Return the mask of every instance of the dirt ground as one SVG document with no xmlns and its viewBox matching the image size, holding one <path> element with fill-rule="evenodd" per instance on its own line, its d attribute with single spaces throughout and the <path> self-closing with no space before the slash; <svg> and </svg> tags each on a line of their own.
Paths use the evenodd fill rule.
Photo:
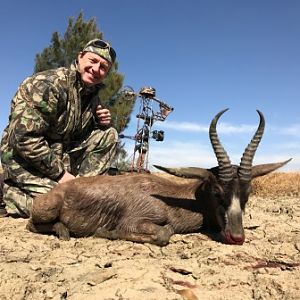
<svg viewBox="0 0 300 300">
<path fill-rule="evenodd" d="M 168 246 L 162 247 L 146 244 L 140 244 L 124 241 L 111 241 L 103 239 L 89 238 L 72 239 L 66 242 L 59 240 L 55 237 L 30 233 L 25 228 L 27 220 L 11 216 L 0 220 L 0 299 L 69 299 L 73 300 L 86 299 L 147 299 L 186 299 L 190 300 L 223 299 L 288 299 L 300 299 L 300 197 L 285 197 L 265 198 L 253 196 L 249 201 L 244 218 L 246 241 L 242 246 L 225 245 L 212 240 L 208 236 L 201 234 L 175 235 Z"/>
</svg>

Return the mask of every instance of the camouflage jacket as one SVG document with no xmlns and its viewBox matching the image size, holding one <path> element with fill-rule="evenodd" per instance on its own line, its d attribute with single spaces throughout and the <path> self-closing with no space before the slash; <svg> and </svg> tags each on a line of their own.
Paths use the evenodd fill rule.
<svg viewBox="0 0 300 300">
<path fill-rule="evenodd" d="M 41 174 L 54 180 L 59 177 L 63 171 L 64 167 L 62 159 L 63 153 L 71 149 L 75 140 L 77 144 L 84 139 L 97 125 L 94 114 L 96 106 L 99 104 L 98 92 L 101 86 L 97 85 L 90 88 L 85 87 L 81 80 L 80 75 L 77 69 L 76 63 L 73 63 L 70 68 L 60 68 L 41 72 L 29 77 L 23 81 L 12 101 L 9 123 L 4 131 L 1 143 L 1 160 L 4 171 L 4 177 L 13 179 L 15 170 L 19 168 L 24 169 L 28 171 L 32 170 Z"/>
</svg>

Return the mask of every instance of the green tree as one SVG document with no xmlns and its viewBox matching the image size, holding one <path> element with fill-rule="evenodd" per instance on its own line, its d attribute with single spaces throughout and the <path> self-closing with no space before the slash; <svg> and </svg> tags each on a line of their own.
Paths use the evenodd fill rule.
<svg viewBox="0 0 300 300">
<path fill-rule="evenodd" d="M 103 33 L 98 28 L 95 19 L 93 18 L 88 21 L 84 21 L 83 16 L 83 12 L 80 12 L 76 20 L 74 22 L 74 18 L 69 18 L 68 25 L 63 37 L 58 32 L 54 32 L 52 36 L 50 45 L 44 49 L 41 53 L 36 55 L 34 73 L 58 67 L 68 67 L 89 40 L 96 38 L 103 39 Z M 110 109 L 115 127 L 119 132 L 126 128 L 130 120 L 130 116 L 135 102 L 135 97 L 131 97 L 130 101 L 124 101 L 122 94 L 120 92 L 125 76 L 118 72 L 118 61 L 116 61 L 113 68 L 104 82 L 105 86 L 100 92 L 100 97 L 102 105 Z"/>
</svg>

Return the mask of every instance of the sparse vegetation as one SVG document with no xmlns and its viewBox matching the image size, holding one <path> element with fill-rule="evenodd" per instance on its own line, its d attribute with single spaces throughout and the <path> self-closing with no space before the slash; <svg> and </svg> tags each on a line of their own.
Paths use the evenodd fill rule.
<svg viewBox="0 0 300 300">
<path fill-rule="evenodd" d="M 253 191 L 252 195 L 263 197 L 273 197 L 273 198 L 285 196 L 292 197 L 296 197 L 300 196 L 300 172 L 289 172 L 285 173 L 275 172 L 259 178 L 254 179 L 252 183 Z"/>
</svg>

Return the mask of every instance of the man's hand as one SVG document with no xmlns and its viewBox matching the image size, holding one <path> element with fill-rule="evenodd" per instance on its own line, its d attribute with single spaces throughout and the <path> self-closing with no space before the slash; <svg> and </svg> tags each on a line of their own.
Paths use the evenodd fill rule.
<svg viewBox="0 0 300 300">
<path fill-rule="evenodd" d="M 111 122 L 111 114 L 109 110 L 105 108 L 102 108 L 101 105 L 98 105 L 96 109 L 96 113 L 98 120 L 99 124 L 102 125 L 106 126 L 110 124 Z"/>
<path fill-rule="evenodd" d="M 58 181 L 59 184 L 69 181 L 76 178 L 74 177 L 76 176 L 74 176 L 68 172 L 66 170 L 64 174 Z"/>
</svg>

